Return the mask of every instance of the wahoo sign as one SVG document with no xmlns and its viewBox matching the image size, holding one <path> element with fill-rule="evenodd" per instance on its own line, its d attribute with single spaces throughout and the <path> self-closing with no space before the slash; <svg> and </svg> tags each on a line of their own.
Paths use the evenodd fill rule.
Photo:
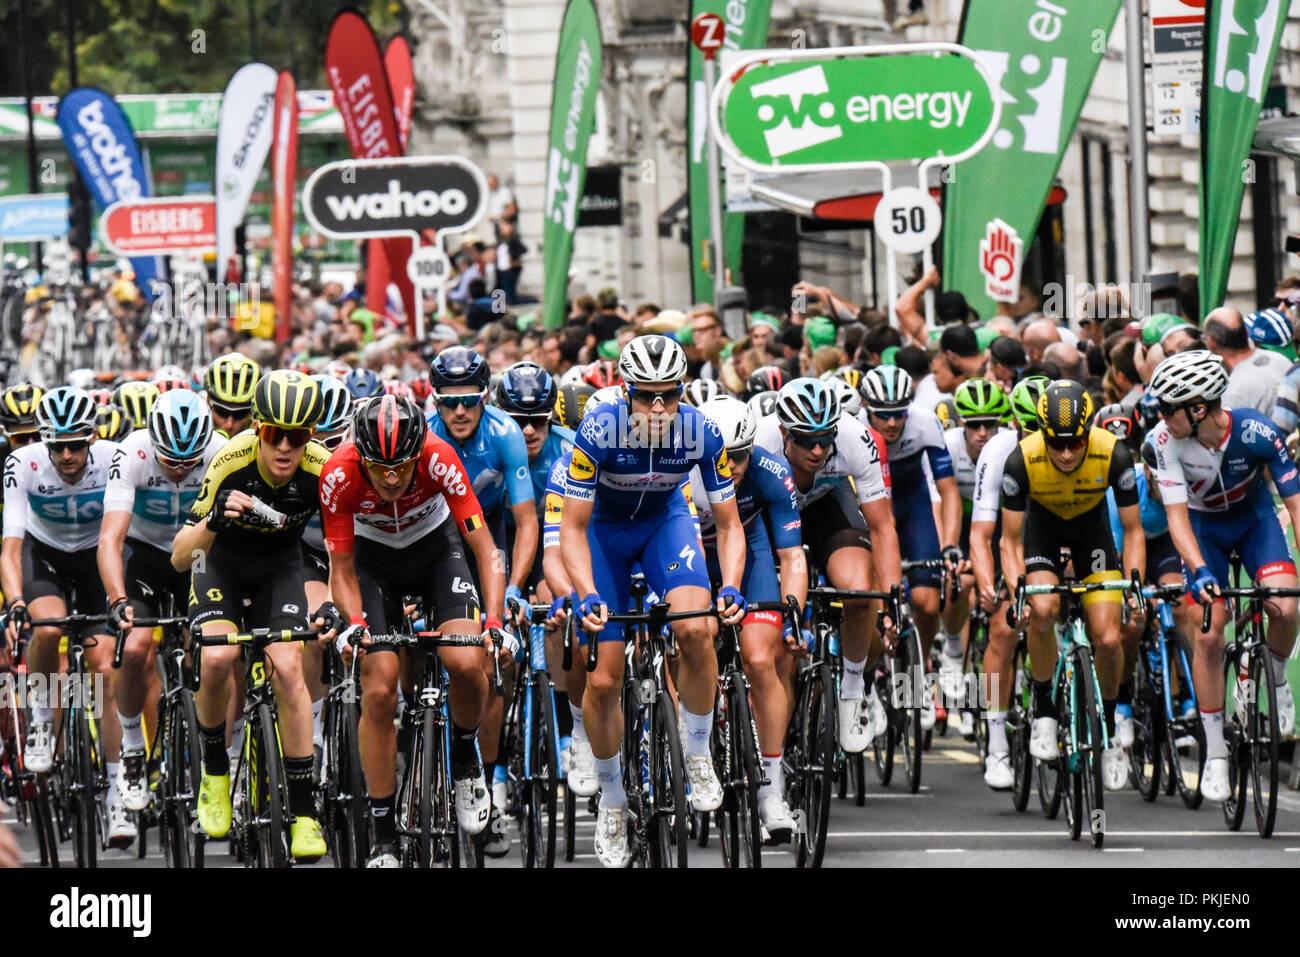
<svg viewBox="0 0 1300 957">
<path fill-rule="evenodd" d="M 304 185 L 302 207 L 310 223 L 323 234 L 339 238 L 398 236 L 432 230 L 441 233 L 462 231 L 482 217 L 488 192 L 482 172 L 474 164 L 455 156 L 444 156 L 365 161 L 339 161 L 319 168 Z"/>
</svg>

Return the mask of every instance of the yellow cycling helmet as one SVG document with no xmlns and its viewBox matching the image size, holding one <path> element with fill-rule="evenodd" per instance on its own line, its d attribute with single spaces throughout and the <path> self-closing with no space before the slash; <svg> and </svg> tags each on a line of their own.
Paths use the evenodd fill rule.
<svg viewBox="0 0 1300 957">
<path fill-rule="evenodd" d="M 323 408 L 323 399 L 319 385 L 311 376 L 292 370 L 277 370 L 264 375 L 258 380 L 253 397 L 253 415 L 260 423 L 274 425 L 283 428 L 314 428 Z"/>
<path fill-rule="evenodd" d="M 35 420 L 36 407 L 43 394 L 43 390 L 38 386 L 28 383 L 19 383 L 5 390 L 0 396 L 0 428 L 9 433 L 35 431 Z"/>
<path fill-rule="evenodd" d="M 149 413 L 160 394 L 158 387 L 151 382 L 143 381 L 133 381 L 122 384 L 112 395 L 112 403 L 122 409 L 131 424 L 132 431 L 146 427 Z"/>
<path fill-rule="evenodd" d="M 236 352 L 232 352 L 219 357 L 212 362 L 204 377 L 204 384 L 209 400 L 231 408 L 247 408 L 252 401 L 260 373 L 258 364 L 246 356 Z"/>
</svg>

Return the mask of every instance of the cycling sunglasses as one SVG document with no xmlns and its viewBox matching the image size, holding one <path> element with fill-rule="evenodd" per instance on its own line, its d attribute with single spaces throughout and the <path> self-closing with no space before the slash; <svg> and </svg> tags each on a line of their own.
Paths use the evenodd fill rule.
<svg viewBox="0 0 1300 957">
<path fill-rule="evenodd" d="M 750 458 L 752 454 L 752 445 L 732 450 L 728 450 L 728 457 L 731 465 L 744 465 Z"/>
<path fill-rule="evenodd" d="M 251 406 L 237 407 L 232 407 L 210 401 L 209 407 L 212 414 L 223 418 L 234 419 L 239 419 L 251 416 Z"/>
<path fill-rule="evenodd" d="M 258 433 L 259 438 L 265 443 L 273 447 L 278 447 L 282 441 L 287 441 L 291 448 L 302 448 L 312 438 L 313 430 L 308 428 L 284 428 L 269 424 L 260 426 Z"/>
<path fill-rule="evenodd" d="M 377 479 L 382 479 L 390 475 L 397 477 L 402 477 L 410 473 L 417 464 L 418 459 L 412 459 L 397 465 L 388 465 L 363 459 L 363 465 L 370 474 Z"/>
<path fill-rule="evenodd" d="M 790 433 L 791 440 L 801 449 L 810 450 L 818 448 L 829 448 L 836 442 L 836 432 L 828 432 L 814 434 Z"/>
<path fill-rule="evenodd" d="M 202 454 L 186 459 L 177 459 L 155 452 L 155 457 L 159 464 L 165 467 L 177 470 L 186 470 L 191 469 L 199 464 L 203 458 Z"/>
<path fill-rule="evenodd" d="M 471 409 L 476 407 L 484 401 L 487 393 L 485 390 L 480 392 L 462 395 L 437 395 L 437 404 L 442 408 L 453 410 L 457 408 Z"/>
<path fill-rule="evenodd" d="M 345 428 L 332 434 L 324 436 L 317 436 L 316 441 L 328 450 L 333 451 L 339 447 L 347 437 L 347 429 Z"/>
<path fill-rule="evenodd" d="M 652 407 L 659 401 L 666 407 L 677 404 L 683 393 L 683 386 L 679 385 L 674 389 L 661 391 L 637 388 L 628 385 L 628 394 L 631 401 Z"/>
<path fill-rule="evenodd" d="M 977 419 L 973 420 L 967 420 L 962 424 L 967 428 L 979 431 L 983 431 L 996 432 L 1000 425 L 1000 421 L 996 419 Z"/>
<path fill-rule="evenodd" d="M 1073 451 L 1083 447 L 1087 441 L 1087 436 L 1071 437 L 1054 437 L 1044 436 L 1047 446 L 1057 451 Z"/>
<path fill-rule="evenodd" d="M 66 451 L 73 453 L 79 453 L 87 450 L 90 443 L 88 439 L 76 439 L 78 440 L 55 441 L 49 441 L 45 443 L 48 450 L 51 455 Z"/>
<path fill-rule="evenodd" d="M 536 431 L 540 431 L 548 425 L 551 418 L 549 414 L 538 414 L 532 415 L 511 413 L 511 417 L 518 426 L 522 430 L 530 426 Z"/>
<path fill-rule="evenodd" d="M 11 449 L 16 449 L 21 448 L 38 441 L 40 437 L 38 431 L 28 431 L 30 432 L 12 433 L 5 433 Z"/>
<path fill-rule="evenodd" d="M 870 409 L 869 411 L 871 416 L 887 420 L 902 419 L 906 418 L 909 410 L 905 409 Z"/>
</svg>

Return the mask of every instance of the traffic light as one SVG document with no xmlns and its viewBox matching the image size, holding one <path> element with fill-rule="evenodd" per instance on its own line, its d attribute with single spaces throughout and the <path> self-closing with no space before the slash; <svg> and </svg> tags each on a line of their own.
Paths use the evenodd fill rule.
<svg viewBox="0 0 1300 957">
<path fill-rule="evenodd" d="M 74 176 L 68 185 L 69 203 L 69 244 L 84 258 L 91 243 L 91 222 L 92 218 L 90 197 L 88 191 L 79 176 Z"/>
</svg>

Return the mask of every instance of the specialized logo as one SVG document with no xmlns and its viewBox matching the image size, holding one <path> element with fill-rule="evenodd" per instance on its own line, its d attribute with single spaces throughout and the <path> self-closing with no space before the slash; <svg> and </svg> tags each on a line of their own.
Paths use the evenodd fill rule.
<svg viewBox="0 0 1300 957">
<path fill-rule="evenodd" d="M 306 182 L 301 203 L 309 221 L 324 234 L 340 238 L 399 235 L 425 231 L 453 232 L 465 229 L 480 218 L 486 203 L 486 184 L 480 169 L 460 157 L 411 157 L 395 160 L 367 160 L 334 162 L 321 167 Z"/>
<path fill-rule="evenodd" d="M 688 569 L 693 571 L 693 562 L 696 552 L 693 546 L 688 545 L 683 548 L 678 557 L 684 559 Z"/>
<path fill-rule="evenodd" d="M 1013 498 L 1019 495 L 1020 489 L 1017 481 L 1010 475 L 1004 474 L 1002 481 L 1002 489 L 1003 495 L 1009 498 Z"/>
</svg>

